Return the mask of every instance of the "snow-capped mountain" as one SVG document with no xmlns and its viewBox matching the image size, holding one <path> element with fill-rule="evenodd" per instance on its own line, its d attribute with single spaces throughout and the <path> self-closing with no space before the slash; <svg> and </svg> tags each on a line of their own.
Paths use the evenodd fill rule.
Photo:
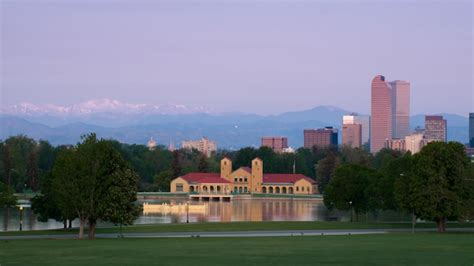
<svg viewBox="0 0 474 266">
<path fill-rule="evenodd" d="M 15 105 L 0 108 L 0 114 L 23 116 L 41 116 L 45 115 L 58 116 L 78 116 L 102 113 L 133 114 L 170 114 L 174 115 L 181 114 L 204 113 L 210 113 L 211 109 L 204 107 L 190 107 L 179 104 L 165 104 L 161 105 L 141 104 L 137 104 L 125 103 L 117 100 L 109 99 L 97 99 L 67 106 L 56 105 L 52 104 L 34 104 L 25 102 Z"/>
</svg>

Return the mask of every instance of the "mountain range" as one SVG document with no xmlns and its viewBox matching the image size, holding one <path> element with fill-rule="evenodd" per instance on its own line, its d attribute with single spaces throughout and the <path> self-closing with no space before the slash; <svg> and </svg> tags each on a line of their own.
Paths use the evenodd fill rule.
<svg viewBox="0 0 474 266">
<path fill-rule="evenodd" d="M 179 146 L 181 140 L 196 139 L 206 136 L 211 139 L 216 140 L 220 148 L 235 149 L 246 146 L 259 146 L 261 136 L 287 136 L 292 147 L 300 147 L 303 143 L 303 129 L 330 126 L 340 128 L 342 116 L 352 112 L 333 106 L 320 106 L 307 110 L 283 113 L 276 115 L 266 115 L 235 113 L 217 113 L 206 107 L 190 107 L 172 104 L 162 105 L 131 104 L 109 99 L 101 99 L 70 106 L 22 104 L 6 107 L 0 109 L 0 139 L 5 139 L 13 135 L 24 134 L 36 139 L 45 139 L 56 145 L 77 143 L 82 135 L 93 131 L 100 137 L 117 139 L 119 142 L 145 144 L 151 136 L 160 144 L 164 145 L 173 142 Z M 468 138 L 468 118 L 459 115 L 442 113 L 448 121 L 448 139 L 466 143 Z M 416 115 L 411 117 L 411 127 L 424 127 L 424 115 Z"/>
</svg>

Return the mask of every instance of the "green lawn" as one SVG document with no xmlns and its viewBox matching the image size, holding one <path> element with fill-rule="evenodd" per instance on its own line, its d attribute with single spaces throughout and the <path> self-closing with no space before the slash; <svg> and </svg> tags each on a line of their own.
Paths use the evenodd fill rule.
<svg viewBox="0 0 474 266">
<path fill-rule="evenodd" d="M 271 230 L 307 230 L 330 229 L 378 229 L 411 228 L 411 223 L 384 223 L 346 222 L 280 222 L 271 221 L 267 222 L 240 222 L 218 223 L 209 223 L 169 224 L 138 225 L 123 227 L 123 232 L 145 233 L 176 232 L 193 232 L 226 231 L 248 231 Z M 78 229 L 71 229 L 67 230 L 59 229 L 49 230 L 27 231 L 20 232 L 16 231 L 12 232 L 0 232 L 0 236 L 11 235 L 24 235 L 57 234 L 74 234 L 78 232 Z M 118 227 L 111 228 L 98 228 L 97 233 L 119 233 Z M 459 223 L 449 223 L 447 228 L 454 227 L 474 227 L 474 223 L 465 224 Z M 435 223 L 418 223 L 415 228 L 436 228 Z"/>
<path fill-rule="evenodd" d="M 425 233 L 415 235 L 407 234 L 333 236 L 253 238 L 183 238 L 161 239 L 100 239 L 91 241 L 85 240 L 24 240 L 0 241 L 0 262 L 1 266 L 14 265 L 172 265 L 321 265 L 327 264 L 338 265 L 474 265 L 474 234 L 447 234 Z"/>
</svg>

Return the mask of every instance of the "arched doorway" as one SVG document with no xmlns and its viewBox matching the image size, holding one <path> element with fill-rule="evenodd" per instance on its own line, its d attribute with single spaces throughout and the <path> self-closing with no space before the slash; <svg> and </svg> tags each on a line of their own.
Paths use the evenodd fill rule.
<svg viewBox="0 0 474 266">
<path fill-rule="evenodd" d="M 262 187 L 262 193 L 266 194 L 267 192 L 267 188 L 266 187 Z"/>
<path fill-rule="evenodd" d="M 239 187 L 239 193 L 242 193 L 243 192 L 242 187 Z"/>
<path fill-rule="evenodd" d="M 269 187 L 269 193 L 272 194 L 274 193 L 274 191 L 273 187 Z"/>
<path fill-rule="evenodd" d="M 194 186 L 190 186 L 189 188 L 190 192 L 194 192 L 195 190 Z"/>
<path fill-rule="evenodd" d="M 215 187 L 217 188 L 217 193 L 221 193 L 221 186 L 220 186 Z"/>
<path fill-rule="evenodd" d="M 285 194 L 287 194 L 287 188 L 285 187 L 282 188 L 282 193 Z"/>
<path fill-rule="evenodd" d="M 208 190 L 207 186 L 203 186 L 203 191 L 205 192 L 209 191 Z"/>
<path fill-rule="evenodd" d="M 210 188 L 210 192 L 213 193 L 214 191 L 214 186 L 211 185 Z"/>
<path fill-rule="evenodd" d="M 293 187 L 289 187 L 289 194 L 293 194 Z"/>
<path fill-rule="evenodd" d="M 248 192 L 248 188 L 246 187 L 244 187 L 244 193 L 247 193 Z"/>
<path fill-rule="evenodd" d="M 280 193 L 280 187 L 276 187 L 275 189 L 275 193 L 278 194 Z"/>
</svg>

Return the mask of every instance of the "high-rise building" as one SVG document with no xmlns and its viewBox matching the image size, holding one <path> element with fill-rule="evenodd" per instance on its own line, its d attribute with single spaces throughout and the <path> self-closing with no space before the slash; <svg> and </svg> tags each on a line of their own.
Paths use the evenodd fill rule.
<svg viewBox="0 0 474 266">
<path fill-rule="evenodd" d="M 414 154 L 419 152 L 425 144 L 423 141 L 424 137 L 423 134 L 417 133 L 413 133 L 415 134 L 412 134 L 405 136 L 405 150 L 411 152 L 411 154 Z"/>
<path fill-rule="evenodd" d="M 424 134 L 426 139 L 432 141 L 444 141 L 444 143 L 447 139 L 447 121 L 442 117 L 444 116 L 436 115 L 428 115 L 426 116 L 425 117 L 425 132 Z"/>
<path fill-rule="evenodd" d="M 331 127 L 327 127 L 320 129 L 304 129 L 304 148 L 311 148 L 315 146 L 318 148 L 325 148 L 331 146 L 338 146 L 338 130 Z"/>
<path fill-rule="evenodd" d="M 410 83 L 406 81 L 396 80 L 388 83 L 391 89 L 392 105 L 392 138 L 403 138 L 409 134 L 410 99 Z"/>
<path fill-rule="evenodd" d="M 474 148 L 474 113 L 470 113 L 469 116 L 469 143 L 471 148 Z"/>
<path fill-rule="evenodd" d="M 182 144 L 182 148 L 189 149 L 195 149 L 209 157 L 211 156 L 212 152 L 214 152 L 217 150 L 217 146 L 216 142 L 208 139 L 209 138 L 204 137 L 200 140 L 192 141 L 183 141 Z"/>
<path fill-rule="evenodd" d="M 270 148 L 275 152 L 280 153 L 287 149 L 288 147 L 288 139 L 285 137 L 262 137 L 261 140 L 261 146 L 269 147 Z"/>
<path fill-rule="evenodd" d="M 406 147 L 405 139 L 391 138 L 390 139 L 386 139 L 384 143 L 384 147 L 393 150 L 397 150 L 405 153 Z"/>
<path fill-rule="evenodd" d="M 371 111 L 370 149 L 373 154 L 384 148 L 386 139 L 392 139 L 392 96 L 389 84 L 385 80 L 385 76 L 379 75 L 372 80 L 371 89 Z"/>
<path fill-rule="evenodd" d="M 343 124 L 342 129 L 342 144 L 345 145 L 349 146 L 353 148 L 360 148 L 362 144 L 362 125 L 358 124 Z"/>
<path fill-rule="evenodd" d="M 361 143 L 363 145 L 368 144 L 370 139 L 370 116 L 364 115 L 359 115 L 354 113 L 352 114 L 343 116 L 343 125 L 354 124 L 360 124 L 362 128 Z"/>
</svg>

